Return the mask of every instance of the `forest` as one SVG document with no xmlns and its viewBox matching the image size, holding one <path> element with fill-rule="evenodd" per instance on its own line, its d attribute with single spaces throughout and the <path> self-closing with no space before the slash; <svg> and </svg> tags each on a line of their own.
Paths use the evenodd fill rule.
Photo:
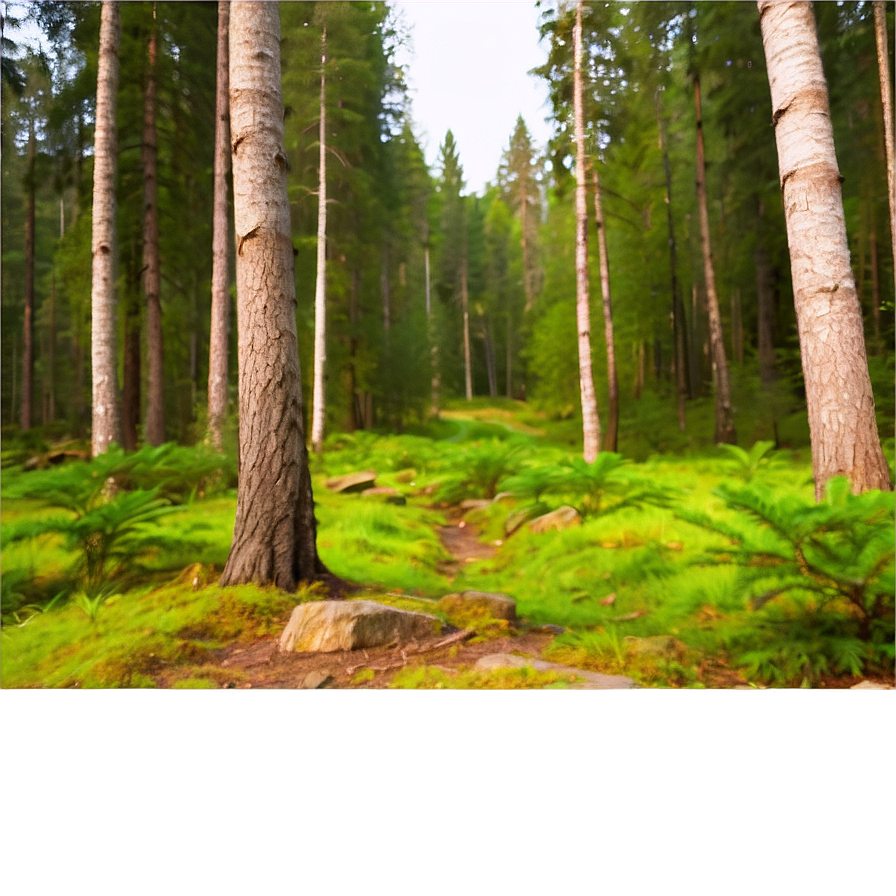
<svg viewBox="0 0 896 896">
<path fill-rule="evenodd" d="M 492 179 L 480 193 L 469 190 L 453 132 L 442 135 L 435 166 L 428 166 L 398 49 L 413 39 L 390 2 L 2 3 L 2 368 L 2 684 L 4 688 L 893 688 L 894 678 L 894 223 L 893 2 L 538 2 L 552 138 L 540 147 L 520 116 Z"/>
</svg>

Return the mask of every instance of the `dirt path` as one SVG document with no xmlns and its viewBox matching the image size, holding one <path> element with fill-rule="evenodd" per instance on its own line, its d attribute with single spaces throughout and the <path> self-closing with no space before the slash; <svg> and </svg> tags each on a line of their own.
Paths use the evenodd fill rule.
<svg viewBox="0 0 896 896">
<path fill-rule="evenodd" d="M 452 582 L 467 563 L 494 558 L 496 551 L 496 546 L 481 542 L 478 537 L 477 531 L 462 518 L 458 519 L 438 528 L 437 533 L 443 545 L 452 556 L 451 560 L 441 562 L 438 567 L 438 571 Z"/>
</svg>

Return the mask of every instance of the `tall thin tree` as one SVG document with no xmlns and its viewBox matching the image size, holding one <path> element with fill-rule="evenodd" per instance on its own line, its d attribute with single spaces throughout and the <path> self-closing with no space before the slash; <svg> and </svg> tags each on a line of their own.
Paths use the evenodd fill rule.
<svg viewBox="0 0 896 896">
<path fill-rule="evenodd" d="M 295 285 L 287 181 L 287 158 L 283 145 L 283 106 L 280 61 L 280 24 L 278 4 L 264 2 L 232 2 L 230 17 L 230 109 L 235 218 L 239 348 L 240 473 L 233 543 L 220 581 L 223 586 L 242 582 L 271 583 L 288 592 L 326 572 L 317 555 L 314 506 L 302 412 L 302 396 L 295 316 Z"/>
<path fill-rule="evenodd" d="M 862 314 L 850 261 L 840 183 L 827 90 L 811 4 L 759 1 L 758 6 L 769 81 L 782 191 L 809 420 L 816 498 L 820 500 L 830 477 L 848 475 L 854 491 L 890 488 L 889 470 L 880 445 L 866 355 Z"/>
<path fill-rule="evenodd" d="M 319 150 L 318 226 L 317 231 L 317 266 L 315 292 L 314 356 L 311 441 L 313 451 L 318 454 L 323 448 L 326 402 L 326 243 L 327 239 L 326 128 L 326 24 L 323 25 L 321 39 Z"/>
<path fill-rule="evenodd" d="M 143 289 L 146 306 L 147 400 L 144 432 L 144 439 L 149 445 L 158 446 L 165 441 L 163 371 L 162 315 L 160 298 L 161 282 L 159 235 L 157 161 L 158 156 L 156 118 L 157 40 L 156 3 L 152 5 L 153 19 L 149 41 L 144 96 L 144 111 L 142 148 L 144 213 L 143 218 Z"/>
<path fill-rule="evenodd" d="M 25 221 L 25 294 L 23 328 L 22 402 L 20 412 L 21 430 L 26 431 L 32 428 L 34 377 L 34 321 L 35 299 L 35 244 L 36 170 L 36 141 L 33 109 L 28 120 L 28 139 L 26 183 L 27 201 Z"/>
<path fill-rule="evenodd" d="M 710 332 L 710 346 L 715 396 L 715 442 L 736 444 L 736 433 L 733 421 L 729 373 L 719 306 L 710 234 L 706 189 L 705 157 L 700 78 L 698 73 L 694 74 L 694 92 L 696 116 L 696 186 L 700 227 L 701 245 L 707 301 L 707 309 Z"/>
<path fill-rule="evenodd" d="M 886 3 L 882 0 L 875 0 L 874 5 L 875 28 L 879 74 L 884 125 L 887 167 L 889 209 L 894 268 L 894 276 L 896 276 L 896 135 L 894 135 L 894 115 L 891 77 L 889 67 L 889 58 L 886 19 Z M 879 304 L 875 310 L 879 312 Z"/>
<path fill-rule="evenodd" d="M 230 0 L 219 0 L 218 7 L 215 145 L 214 158 L 214 177 L 211 316 L 209 357 L 208 408 L 209 435 L 216 450 L 222 450 L 224 424 L 226 417 L 228 394 L 228 368 L 229 322 L 230 318 L 228 193 L 227 176 L 230 166 L 229 70 L 228 34 L 229 30 Z"/>
<path fill-rule="evenodd" d="M 574 59 L 573 98 L 576 153 L 576 191 L 575 198 L 576 220 L 576 312 L 578 336 L 579 377 L 583 424 L 583 455 L 586 462 L 592 463 L 599 453 L 601 435 L 593 377 L 590 334 L 590 314 L 587 245 L 588 214 L 587 210 L 582 68 L 583 47 L 582 30 L 582 0 L 578 0 L 576 7 L 576 21 L 574 31 Z"/>
<path fill-rule="evenodd" d="M 600 191 L 600 184 L 596 161 L 592 166 L 593 198 L 595 220 L 598 238 L 599 262 L 607 364 L 608 394 L 608 406 L 607 425 L 604 434 L 604 449 L 613 452 L 617 451 L 619 410 L 619 391 L 617 370 L 610 284 L 609 261 L 606 234 L 606 227 Z"/>
<path fill-rule="evenodd" d="M 116 99 L 119 70 L 119 51 L 121 32 L 119 3 L 113 0 L 101 5 L 101 19 L 95 125 L 92 243 L 91 329 L 92 397 L 92 452 L 94 456 L 105 453 L 111 444 L 121 442 L 121 417 L 117 370 L 117 295 L 115 278 L 116 256 L 116 193 L 115 189 L 117 162 Z"/>
</svg>

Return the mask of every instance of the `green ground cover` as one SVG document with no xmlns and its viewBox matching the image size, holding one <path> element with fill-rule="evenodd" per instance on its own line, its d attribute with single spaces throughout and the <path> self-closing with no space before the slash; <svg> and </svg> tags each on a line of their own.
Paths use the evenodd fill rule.
<svg viewBox="0 0 896 896">
<path fill-rule="evenodd" d="M 706 447 L 633 459 L 607 455 L 587 470 L 563 444 L 565 421 L 552 421 L 513 401 L 492 408 L 481 402 L 470 409 L 457 405 L 433 426 L 402 435 L 334 434 L 312 465 L 322 559 L 334 573 L 401 604 L 465 589 L 500 591 L 516 598 L 520 615 L 530 624 L 563 626 L 548 655 L 559 662 L 610 673 L 626 673 L 646 686 L 816 685 L 837 676 L 893 674 L 893 495 L 853 496 L 836 483 L 826 504 L 814 506 L 809 453 L 805 447 L 776 451 L 769 445 L 745 445 L 740 452 Z M 175 687 L 217 687 L 204 654 L 227 641 L 269 635 L 295 602 L 321 596 L 316 590 L 289 596 L 258 588 L 218 589 L 213 583 L 227 558 L 236 505 L 232 468 L 197 452 L 194 465 L 178 454 L 174 477 L 170 455 L 143 452 L 137 462 L 128 460 L 127 486 L 114 501 L 146 493 L 159 505 L 157 517 L 123 509 L 114 529 L 107 526 L 109 496 L 101 489 L 113 461 L 68 463 L 57 469 L 25 473 L 14 463 L 4 470 L 2 486 L 3 589 L 2 684 L 7 687 L 146 686 L 159 681 Z M 466 519 L 494 549 L 494 557 L 460 565 L 452 581 L 437 531 L 462 499 L 494 499 L 486 506 L 466 511 Z M 337 495 L 325 488 L 327 478 L 357 469 L 375 469 L 378 485 L 394 486 L 407 501 L 402 506 L 364 495 Z M 431 670 L 399 675 L 399 687 L 544 686 L 541 678 L 491 682 L 474 675 L 449 677 Z M 582 511 L 582 524 L 563 531 L 533 533 L 523 521 L 565 503 Z M 98 538 L 109 550 L 88 570 L 85 558 Z"/>
</svg>

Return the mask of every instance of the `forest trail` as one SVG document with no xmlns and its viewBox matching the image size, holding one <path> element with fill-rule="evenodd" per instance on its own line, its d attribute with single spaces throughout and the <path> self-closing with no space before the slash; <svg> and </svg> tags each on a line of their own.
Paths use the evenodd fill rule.
<svg viewBox="0 0 896 896">
<path fill-rule="evenodd" d="M 452 582 L 467 563 L 494 558 L 497 546 L 480 541 L 476 529 L 462 518 L 458 519 L 436 529 L 439 539 L 453 559 L 439 563 L 438 571 Z"/>
</svg>

